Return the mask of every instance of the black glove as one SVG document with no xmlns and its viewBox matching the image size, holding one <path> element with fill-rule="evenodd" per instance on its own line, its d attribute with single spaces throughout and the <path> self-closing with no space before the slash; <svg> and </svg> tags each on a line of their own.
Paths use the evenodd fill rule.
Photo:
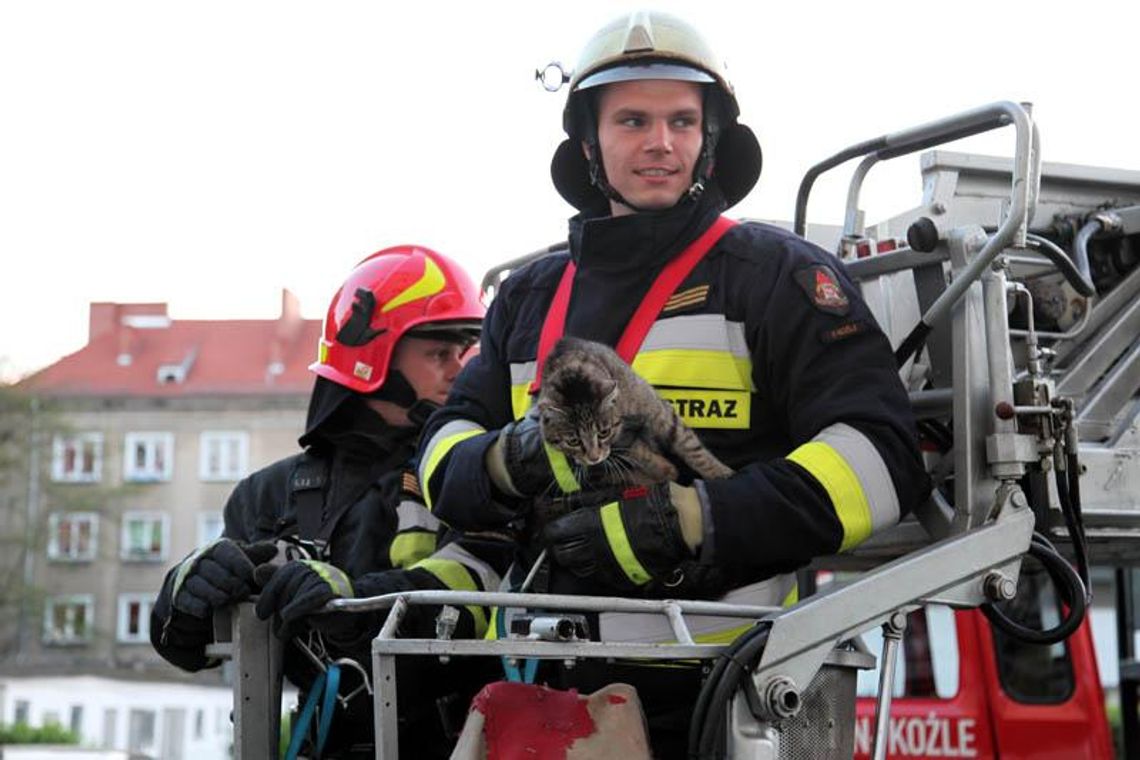
<svg viewBox="0 0 1140 760">
<path fill-rule="evenodd" d="M 353 598 L 355 594 L 352 581 L 343 571 L 333 565 L 313 560 L 292 560 L 278 567 L 266 565 L 258 569 L 258 579 L 265 583 L 256 603 L 255 611 L 260 620 L 275 618 L 275 630 L 281 638 L 290 639 L 300 627 L 303 619 L 322 608 L 328 601 L 338 598 Z M 341 615 L 337 615 L 333 620 L 323 621 L 320 616 L 306 622 L 316 629 L 329 628 L 328 632 L 343 635 L 344 631 L 332 630 Z"/>
<path fill-rule="evenodd" d="M 555 562 L 579 577 L 616 589 L 624 590 L 639 589 L 655 579 L 668 585 L 680 580 L 679 566 L 692 555 L 682 536 L 677 510 L 671 502 L 669 483 L 660 483 L 649 486 L 568 496 L 567 501 L 577 501 L 579 506 L 573 511 L 554 520 L 545 527 L 544 535 Z"/>
<path fill-rule="evenodd" d="M 272 559 L 277 553 L 276 543 L 269 541 L 247 544 L 226 538 L 221 538 L 198 549 L 181 563 L 176 573 L 171 594 L 173 608 L 195 618 L 206 619 L 214 609 L 224 607 L 249 598 L 255 592 L 254 567 Z"/>
<path fill-rule="evenodd" d="M 509 479 L 509 483 L 503 483 L 493 467 L 490 471 L 492 479 L 504 492 L 528 498 L 545 494 L 556 484 L 563 485 L 563 491 L 576 490 L 577 486 L 568 487 L 574 480 L 567 458 L 560 452 L 546 445 L 541 435 L 538 418 L 531 413 L 518 420 L 510 423 L 501 429 L 492 456 L 501 456 L 505 473 Z"/>
</svg>

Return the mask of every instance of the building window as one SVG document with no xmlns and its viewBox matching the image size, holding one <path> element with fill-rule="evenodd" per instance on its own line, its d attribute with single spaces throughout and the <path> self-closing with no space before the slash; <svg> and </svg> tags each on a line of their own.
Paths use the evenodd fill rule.
<svg viewBox="0 0 1140 760">
<path fill-rule="evenodd" d="M 123 476 L 126 481 L 141 482 L 166 481 L 170 479 L 173 461 L 173 435 L 169 433 L 126 433 L 125 440 Z"/>
<path fill-rule="evenodd" d="M 166 548 L 169 542 L 169 516 L 163 513 L 145 512 L 125 512 L 122 519 L 121 558 L 128 561 L 139 561 L 154 562 L 166 560 Z"/>
<path fill-rule="evenodd" d="M 49 517 L 48 559 L 58 561 L 89 561 L 95 559 L 97 547 L 98 514 L 87 512 L 54 512 Z"/>
<path fill-rule="evenodd" d="M 204 481 L 235 481 L 245 476 L 248 468 L 248 460 L 249 438 L 248 433 L 240 431 L 212 431 L 202 433 L 200 439 L 200 479 Z"/>
<path fill-rule="evenodd" d="M 98 482 L 101 478 L 102 451 L 103 437 L 101 433 L 84 433 L 73 435 L 56 435 L 53 440 L 52 479 L 57 482 L 68 482 L 83 483 Z"/>
<path fill-rule="evenodd" d="M 94 599 L 91 594 L 50 597 L 46 600 L 45 611 L 45 625 L 44 640 L 47 645 L 66 645 L 83 644 L 90 641 Z"/>
<path fill-rule="evenodd" d="M 26 700 L 16 700 L 14 707 L 14 719 L 12 723 L 28 725 L 30 717 L 30 702 Z"/>
<path fill-rule="evenodd" d="M 117 638 L 120 643 L 149 643 L 149 626 L 150 614 L 153 602 L 153 595 L 139 594 L 120 594 L 118 601 L 118 613 Z"/>
<path fill-rule="evenodd" d="M 116 736 L 117 710 L 114 708 L 104 708 L 103 715 L 103 728 L 102 749 L 110 749 L 116 746 Z"/>
<path fill-rule="evenodd" d="M 70 711 L 69 730 L 78 738 L 82 738 L 83 705 L 72 705 Z"/>
<path fill-rule="evenodd" d="M 224 520 L 221 512 L 200 512 L 198 518 L 198 527 L 197 546 L 201 547 L 213 541 L 221 536 L 224 529 Z"/>
<path fill-rule="evenodd" d="M 155 743 L 156 721 L 156 713 L 152 710 L 130 709 L 128 717 L 128 749 L 132 752 L 142 753 L 153 748 Z"/>
</svg>

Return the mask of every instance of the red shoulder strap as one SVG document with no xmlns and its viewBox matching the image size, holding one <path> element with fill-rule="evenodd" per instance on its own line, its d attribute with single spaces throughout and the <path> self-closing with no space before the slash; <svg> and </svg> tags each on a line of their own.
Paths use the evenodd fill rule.
<svg viewBox="0 0 1140 760">
<path fill-rule="evenodd" d="M 722 236 L 738 222 L 721 215 L 710 227 L 664 267 L 629 321 L 615 349 L 624 361 L 631 364 L 664 305 L 681 283 Z M 534 394 L 540 389 L 543 365 L 553 346 L 563 336 L 568 305 L 576 267 L 571 260 L 566 265 L 541 330 L 536 361 L 536 374 L 528 392 Z"/>
</svg>

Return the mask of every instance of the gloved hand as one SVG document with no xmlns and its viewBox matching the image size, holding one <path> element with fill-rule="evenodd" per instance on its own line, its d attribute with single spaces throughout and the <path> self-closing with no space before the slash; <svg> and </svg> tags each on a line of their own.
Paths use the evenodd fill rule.
<svg viewBox="0 0 1140 760">
<path fill-rule="evenodd" d="M 566 457 L 556 450 L 546 445 L 541 435 L 539 421 L 535 414 L 528 414 L 519 420 L 509 423 L 501 429 L 497 441 L 488 448 L 486 456 L 487 471 L 494 484 L 505 493 L 518 497 L 530 498 L 544 494 L 556 483 L 564 485 L 563 491 L 576 490 L 567 486 L 574 480 Z"/>
<path fill-rule="evenodd" d="M 691 557 L 700 535 L 700 503 L 695 489 L 671 483 L 659 483 L 646 487 L 637 487 L 618 492 L 597 492 L 574 496 L 584 505 L 550 522 L 545 528 L 544 535 L 555 562 L 581 577 L 615 589 L 632 589 L 641 587 L 653 580 L 669 584 L 676 581 L 680 564 Z"/>
<path fill-rule="evenodd" d="M 278 567 L 266 566 L 264 570 L 259 568 L 258 578 L 265 581 L 256 603 L 255 612 L 262 621 L 275 617 L 275 630 L 281 638 L 290 639 L 301 626 L 303 619 L 322 608 L 328 601 L 338 598 L 353 598 L 355 594 L 352 582 L 346 573 L 333 565 L 313 560 L 292 560 Z M 324 621 L 326 626 L 345 623 L 344 616 L 337 615 L 335 620 Z M 322 621 L 315 616 L 309 623 L 318 630 L 322 629 Z M 330 630 L 329 632 L 343 635 L 344 630 Z"/>
<path fill-rule="evenodd" d="M 198 549 L 181 563 L 176 574 L 171 595 L 174 609 L 200 619 L 206 619 L 214 609 L 227 606 L 247 599 L 257 588 L 253 575 L 255 567 L 271 560 L 277 553 L 276 543 L 269 541 L 248 544 L 225 538 L 221 538 Z"/>
</svg>

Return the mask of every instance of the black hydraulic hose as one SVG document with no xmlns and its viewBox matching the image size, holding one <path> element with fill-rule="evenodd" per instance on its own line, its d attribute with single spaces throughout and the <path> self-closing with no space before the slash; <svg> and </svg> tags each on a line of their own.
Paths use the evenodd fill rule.
<svg viewBox="0 0 1140 760">
<path fill-rule="evenodd" d="M 1062 249 L 1049 239 L 1033 233 L 1026 233 L 1027 241 L 1050 260 L 1079 294 L 1086 297 L 1096 296 L 1096 289 L 1090 279 L 1087 252 L 1075 244 L 1074 248 L 1078 260 L 1077 264 Z"/>
<path fill-rule="evenodd" d="M 769 625 L 761 624 L 743 634 L 720 655 L 699 693 L 690 722 L 688 741 L 688 756 L 695 760 L 705 760 L 717 758 L 723 754 L 720 745 L 725 733 L 728 706 L 744 675 L 750 672 L 767 642 Z"/>
<path fill-rule="evenodd" d="M 1075 263 L 1085 280 L 1091 281 L 1088 252 L 1088 244 L 1092 237 L 1106 228 L 1106 219 L 1100 216 L 1096 216 L 1084 224 L 1075 236 L 1073 246 Z"/>
<path fill-rule="evenodd" d="M 1049 645 L 1061 642 L 1073 634 L 1083 621 L 1087 608 L 1086 595 L 1082 581 L 1076 570 L 1060 555 L 1044 537 L 1035 532 L 1027 553 L 1043 565 L 1064 601 L 1069 605 L 1069 613 L 1055 628 L 1044 630 L 1035 630 L 1022 625 L 1013 620 L 992 603 L 982 604 L 981 609 L 986 618 L 996 627 L 1011 637 L 1027 643 Z"/>
<path fill-rule="evenodd" d="M 895 353 L 896 364 L 900 368 L 918 351 L 920 350 L 931 331 L 931 326 L 920 320 L 896 350 Z"/>
<path fill-rule="evenodd" d="M 1086 603 L 1092 603 L 1092 589 L 1090 579 L 1086 537 L 1084 532 L 1083 517 L 1080 506 L 1079 475 L 1077 458 L 1075 454 L 1069 454 L 1066 458 L 1067 468 L 1063 477 L 1060 471 L 1056 472 L 1057 489 L 1061 499 L 1062 512 L 1071 541 L 1078 572 L 1085 587 Z"/>
</svg>

